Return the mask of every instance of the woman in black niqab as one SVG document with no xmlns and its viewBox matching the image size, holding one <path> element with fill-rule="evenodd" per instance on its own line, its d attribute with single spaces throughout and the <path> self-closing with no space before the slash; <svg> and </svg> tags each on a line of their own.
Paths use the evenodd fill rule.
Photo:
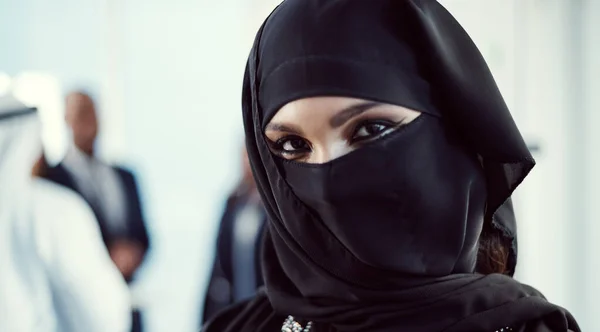
<svg viewBox="0 0 600 332">
<path fill-rule="evenodd" d="M 243 92 L 243 114 L 250 162 L 270 220 L 263 247 L 263 266 L 266 288 L 251 300 L 228 309 L 207 325 L 204 331 L 344 331 L 396 332 L 401 331 L 580 331 L 568 311 L 549 303 L 539 292 L 512 279 L 517 257 L 516 222 L 509 197 L 535 164 L 478 49 L 453 17 L 435 0 L 286 0 L 270 15 L 258 33 L 247 64 Z M 331 96 L 356 98 L 403 107 L 420 112 L 418 118 L 390 134 L 338 158 L 318 165 L 286 160 L 274 154 L 264 129 L 284 105 L 303 98 Z M 480 251 L 487 234 L 496 234 L 507 246 L 503 274 L 479 274 L 478 262 L 485 261 L 490 252 Z"/>
</svg>

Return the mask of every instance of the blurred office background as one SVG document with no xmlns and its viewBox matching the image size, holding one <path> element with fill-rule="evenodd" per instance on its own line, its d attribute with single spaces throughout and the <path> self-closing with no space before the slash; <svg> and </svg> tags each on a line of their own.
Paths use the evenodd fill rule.
<svg viewBox="0 0 600 332">
<path fill-rule="evenodd" d="M 133 287 L 134 300 L 144 311 L 145 331 L 196 331 L 213 254 L 218 219 L 226 197 L 239 177 L 239 151 L 243 138 L 240 116 L 240 91 L 245 60 L 259 25 L 278 1 L 270 0 L 172 0 L 84 0 L 0 0 L 0 91 L 10 83 L 21 98 L 41 108 L 45 151 L 51 164 L 60 160 L 65 152 L 67 138 L 63 122 L 64 94 L 73 87 L 92 91 L 98 104 L 101 129 L 98 152 L 105 160 L 128 165 L 138 176 L 152 245 L 149 256 Z M 538 288 L 551 300 L 570 309 L 586 331 L 600 331 L 595 300 L 600 296 L 600 221 L 600 111 L 600 0 L 441 0 L 463 25 L 486 57 L 518 124 L 534 151 L 539 164 L 516 195 L 516 206 L 520 219 L 520 257 L 517 278 Z"/>
</svg>

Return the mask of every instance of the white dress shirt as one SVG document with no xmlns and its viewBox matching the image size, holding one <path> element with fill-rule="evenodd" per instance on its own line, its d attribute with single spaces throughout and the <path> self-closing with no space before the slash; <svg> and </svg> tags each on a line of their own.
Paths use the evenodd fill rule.
<svg viewBox="0 0 600 332">
<path fill-rule="evenodd" d="M 127 209 L 125 191 L 121 178 L 115 169 L 94 157 L 90 157 L 73 146 L 70 147 L 62 163 L 73 178 L 77 189 L 86 200 L 92 204 L 100 215 L 109 234 L 117 237 L 127 234 Z"/>
</svg>

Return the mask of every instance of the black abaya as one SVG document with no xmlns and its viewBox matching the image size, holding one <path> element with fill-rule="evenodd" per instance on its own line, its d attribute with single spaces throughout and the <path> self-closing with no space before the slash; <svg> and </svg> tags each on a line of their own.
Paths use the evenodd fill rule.
<svg viewBox="0 0 600 332">
<path fill-rule="evenodd" d="M 494 331 L 512 327 L 513 331 L 580 331 L 569 312 L 548 302 L 539 292 L 504 275 L 483 276 L 476 273 L 477 250 L 482 229 L 498 229 L 512 245 L 507 274 L 513 274 L 517 259 L 516 222 L 509 197 L 535 164 L 478 49 L 453 17 L 435 0 L 286 0 L 271 14 L 258 33 L 246 69 L 243 92 L 243 112 L 250 163 L 269 218 L 263 251 L 263 271 L 266 289 L 254 299 L 228 310 L 207 325 L 206 331 L 279 331 L 288 314 L 303 322 L 313 321 L 313 331 L 355 332 Z M 312 166 L 283 160 L 271 154 L 263 129 L 277 111 L 288 102 L 312 96 L 337 96 L 359 98 L 407 107 L 422 112 L 418 119 L 384 138 L 327 163 Z"/>
</svg>

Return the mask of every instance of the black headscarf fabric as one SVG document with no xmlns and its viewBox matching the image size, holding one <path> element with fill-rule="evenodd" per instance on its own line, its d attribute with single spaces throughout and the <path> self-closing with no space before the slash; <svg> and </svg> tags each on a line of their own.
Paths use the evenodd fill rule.
<svg viewBox="0 0 600 332">
<path fill-rule="evenodd" d="M 316 331 L 490 331 L 559 313 L 565 328 L 578 329 L 567 312 L 546 302 L 540 293 L 503 275 L 482 276 L 474 273 L 479 237 L 486 221 L 513 243 L 509 269 L 513 272 L 516 262 L 516 224 L 509 197 L 535 164 L 503 100 L 483 58 L 464 30 L 440 4 L 433 0 L 286 0 L 275 10 L 260 29 L 248 62 L 244 81 L 243 110 L 249 159 L 270 220 L 263 250 L 263 265 L 268 302 L 259 296 L 228 331 L 266 331 L 286 314 L 315 322 Z M 423 114 L 405 127 L 354 152 L 324 164 L 312 165 L 281 160 L 270 152 L 263 129 L 277 111 L 288 102 L 312 96 L 344 96 L 395 104 L 419 111 Z"/>
</svg>

